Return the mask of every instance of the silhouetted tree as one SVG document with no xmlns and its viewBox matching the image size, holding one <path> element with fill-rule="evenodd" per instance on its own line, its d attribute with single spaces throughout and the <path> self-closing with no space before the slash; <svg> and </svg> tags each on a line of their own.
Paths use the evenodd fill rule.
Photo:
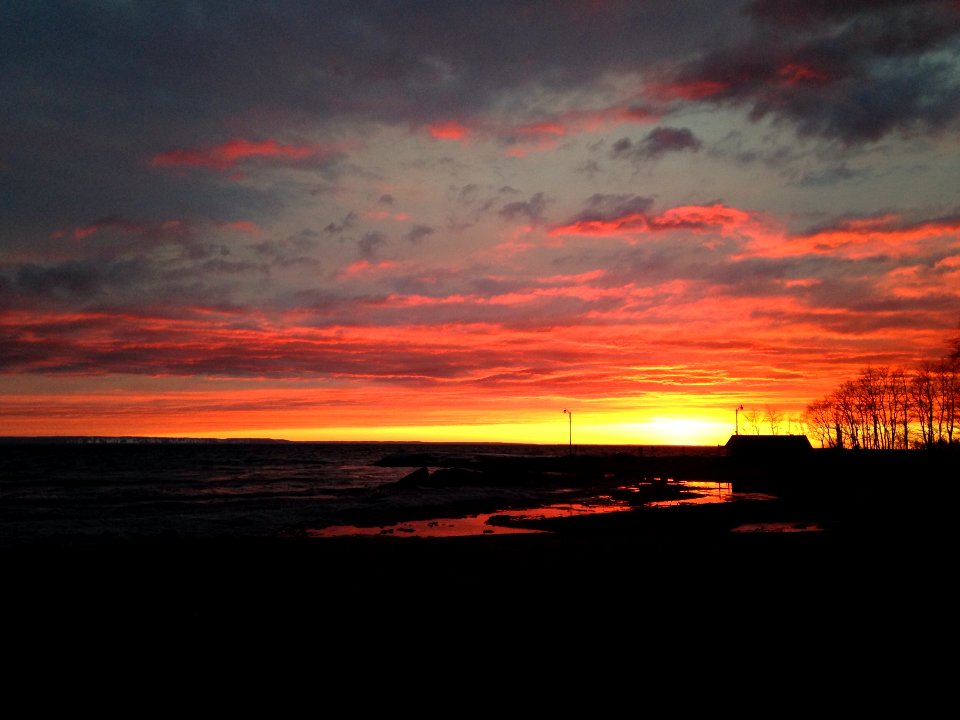
<svg viewBox="0 0 960 720">
<path fill-rule="evenodd" d="M 891 448 L 909 449 L 910 405 L 909 383 L 906 371 L 902 368 L 896 368 L 889 375 L 889 393 L 890 421 L 892 428 L 892 439 Z"/>
<path fill-rule="evenodd" d="M 802 414 L 788 415 L 786 419 L 787 423 L 787 434 L 807 435 L 807 428 L 804 415 Z"/>
<path fill-rule="evenodd" d="M 958 389 L 960 385 L 960 363 L 948 356 L 941 359 L 936 367 L 934 376 L 935 384 L 936 444 L 952 446 L 956 424 L 956 416 Z"/>
<path fill-rule="evenodd" d="M 923 363 L 913 376 L 911 383 L 911 391 L 915 415 L 919 425 L 922 446 L 928 448 L 934 447 L 934 409 L 935 387 L 933 376 L 933 364 L 928 361 Z"/>
<path fill-rule="evenodd" d="M 937 361 L 925 361 L 912 373 L 902 368 L 866 367 L 856 379 L 846 381 L 825 398 L 808 405 L 802 417 L 811 433 L 820 441 L 822 447 L 881 449 L 933 448 L 941 446 L 952 447 L 960 442 L 960 327 L 958 333 L 947 342 L 949 352 Z M 765 416 L 770 420 L 770 408 Z"/>
<path fill-rule="evenodd" d="M 837 425 L 838 446 L 842 448 L 848 446 L 853 449 L 861 448 L 860 433 L 860 408 L 857 398 L 857 384 L 853 381 L 846 381 L 834 392 L 833 399 L 838 414 Z"/>
<path fill-rule="evenodd" d="M 838 422 L 838 418 L 834 405 L 828 397 L 809 404 L 806 408 L 804 416 L 806 424 L 810 431 L 819 441 L 822 448 L 836 446 L 835 428 Z"/>
<path fill-rule="evenodd" d="M 774 408 L 767 406 L 764 413 L 764 420 L 769 424 L 770 430 L 772 435 L 778 435 L 783 418 L 783 414 Z"/>
</svg>

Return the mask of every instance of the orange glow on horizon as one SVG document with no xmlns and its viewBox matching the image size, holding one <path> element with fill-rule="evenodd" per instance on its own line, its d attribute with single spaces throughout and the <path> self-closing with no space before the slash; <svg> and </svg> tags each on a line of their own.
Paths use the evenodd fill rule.
<svg viewBox="0 0 960 720">
<path fill-rule="evenodd" d="M 642 396 L 598 397 L 587 402 L 570 402 L 571 397 L 549 395 L 507 398 L 494 394 L 465 394 L 455 389 L 438 390 L 428 395 L 415 389 L 371 387 L 351 390 L 319 387 L 216 387 L 203 391 L 161 390 L 158 382 L 130 379 L 141 390 L 113 386 L 108 390 L 65 392 L 57 396 L 30 394 L 9 394 L 4 415 L 0 420 L 0 436 L 43 436 L 72 435 L 249 438 L 328 441 L 385 441 L 488 442 L 565 444 L 572 428 L 573 445 L 722 445 L 734 431 L 734 396 L 690 393 L 670 397 Z M 778 405 L 789 416 L 798 416 L 803 406 L 795 401 Z M 664 402 L 677 409 L 664 414 Z M 761 398 L 748 408 L 762 409 Z M 561 411 L 572 406 L 571 417 Z"/>
</svg>

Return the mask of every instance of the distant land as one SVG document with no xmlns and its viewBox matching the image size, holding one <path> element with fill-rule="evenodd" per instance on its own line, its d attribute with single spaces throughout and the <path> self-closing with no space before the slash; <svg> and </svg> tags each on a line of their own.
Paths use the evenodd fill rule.
<svg viewBox="0 0 960 720">
<path fill-rule="evenodd" d="M 0 436 L 0 444 L 209 444 L 213 443 L 232 444 L 289 443 L 293 441 L 281 439 L 263 438 L 206 438 L 172 437 L 128 436 Z"/>
</svg>

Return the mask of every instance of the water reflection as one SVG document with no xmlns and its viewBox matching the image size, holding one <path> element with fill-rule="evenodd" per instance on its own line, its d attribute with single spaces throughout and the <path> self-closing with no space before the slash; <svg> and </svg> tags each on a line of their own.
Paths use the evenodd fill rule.
<svg viewBox="0 0 960 720">
<path fill-rule="evenodd" d="M 630 510 L 636 507 L 667 507 L 698 504 L 723 503 L 741 499 L 771 499 L 770 495 L 734 493 L 731 482 L 677 480 L 666 481 L 672 486 L 682 491 L 682 497 L 666 500 L 640 502 L 633 495 L 642 495 L 659 483 L 645 482 L 618 487 L 615 494 L 595 496 L 575 502 L 560 502 L 527 509 L 509 509 L 496 512 L 459 517 L 400 522 L 395 524 L 371 527 L 349 525 L 335 526 L 306 530 L 307 535 L 314 538 L 356 536 L 412 537 L 448 537 L 526 533 L 540 533 L 548 531 L 518 527 L 513 523 L 600 513 L 609 513 Z"/>
<path fill-rule="evenodd" d="M 730 482 L 702 481 L 681 481 L 680 485 L 690 493 L 683 497 L 667 500 L 651 501 L 644 503 L 644 507 L 670 507 L 690 505 L 722 503 L 743 498 L 742 494 L 735 496 Z"/>
<path fill-rule="evenodd" d="M 498 534 L 538 533 L 544 531 L 487 524 L 488 520 L 497 513 L 470 515 L 462 518 L 447 518 L 404 522 L 386 526 L 366 527 L 347 525 L 307 530 L 307 536 L 315 538 L 359 536 L 412 537 L 453 537 Z"/>
</svg>

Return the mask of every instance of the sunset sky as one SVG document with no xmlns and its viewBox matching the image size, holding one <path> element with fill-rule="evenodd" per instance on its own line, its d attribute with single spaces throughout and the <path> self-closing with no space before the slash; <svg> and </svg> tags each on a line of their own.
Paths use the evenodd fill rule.
<svg viewBox="0 0 960 720">
<path fill-rule="evenodd" d="M 0 5 L 0 435 L 151 435 L 347 440 L 469 440 L 558 444 L 631 443 L 722 444 L 734 431 L 735 412 L 777 410 L 786 422 L 869 365 L 910 366 L 942 356 L 960 320 L 960 2 L 812 1 L 406 2 L 38 0 Z"/>
</svg>

